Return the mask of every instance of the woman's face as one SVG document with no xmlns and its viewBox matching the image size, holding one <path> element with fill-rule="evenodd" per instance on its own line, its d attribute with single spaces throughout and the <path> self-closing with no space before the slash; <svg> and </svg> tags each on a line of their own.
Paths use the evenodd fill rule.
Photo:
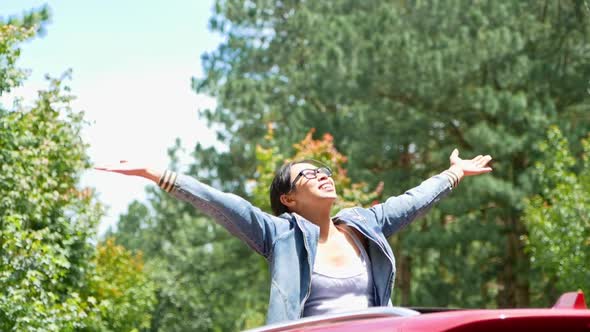
<svg viewBox="0 0 590 332">
<path fill-rule="evenodd" d="M 292 181 L 297 180 L 294 184 L 293 190 L 289 195 L 299 203 L 297 204 L 312 204 L 318 200 L 332 200 L 336 199 L 337 195 L 335 184 L 331 176 L 317 166 L 307 163 L 300 163 L 291 166 L 290 175 Z"/>
</svg>

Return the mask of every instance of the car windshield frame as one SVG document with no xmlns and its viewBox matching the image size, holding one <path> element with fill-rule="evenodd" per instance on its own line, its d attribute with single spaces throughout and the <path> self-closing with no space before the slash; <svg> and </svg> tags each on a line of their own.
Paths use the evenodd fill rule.
<svg viewBox="0 0 590 332">
<path fill-rule="evenodd" d="M 402 307 L 372 307 L 363 310 L 343 313 L 313 316 L 299 319 L 294 321 L 272 324 L 244 331 L 245 332 L 269 332 L 282 331 L 288 329 L 307 327 L 327 323 L 343 322 L 364 319 L 369 319 L 389 317 L 407 317 L 420 315 L 420 312 L 410 309 Z"/>
</svg>

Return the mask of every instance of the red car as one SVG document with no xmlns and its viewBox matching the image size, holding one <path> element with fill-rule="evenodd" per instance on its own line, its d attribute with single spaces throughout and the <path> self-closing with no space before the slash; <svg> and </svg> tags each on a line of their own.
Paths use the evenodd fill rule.
<svg viewBox="0 0 590 332">
<path fill-rule="evenodd" d="M 350 332 L 354 331 L 371 332 L 384 332 L 443 331 L 450 331 L 454 332 L 471 331 L 483 332 L 492 331 L 583 331 L 590 332 L 590 311 L 586 305 L 583 292 L 564 293 L 552 308 L 532 309 L 498 309 L 454 310 L 427 313 L 400 307 L 376 307 L 356 313 L 311 317 L 280 324 L 270 325 L 247 331 L 251 332 L 310 332 L 314 331 L 337 332 Z"/>
</svg>

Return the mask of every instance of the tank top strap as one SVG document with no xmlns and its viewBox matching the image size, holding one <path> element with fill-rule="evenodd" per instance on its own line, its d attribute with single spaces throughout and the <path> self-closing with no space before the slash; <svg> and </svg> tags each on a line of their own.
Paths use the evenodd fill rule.
<svg viewBox="0 0 590 332">
<path fill-rule="evenodd" d="M 349 229 L 349 227 L 343 224 L 338 224 L 340 225 L 335 226 L 349 235 L 359 250 L 363 259 L 368 261 L 369 259 L 365 249 L 361 241 L 358 237 L 353 231 Z"/>
</svg>

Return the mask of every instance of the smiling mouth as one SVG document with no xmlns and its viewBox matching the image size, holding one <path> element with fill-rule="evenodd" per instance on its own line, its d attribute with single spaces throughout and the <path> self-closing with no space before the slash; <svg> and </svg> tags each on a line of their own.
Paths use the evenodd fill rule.
<svg viewBox="0 0 590 332">
<path fill-rule="evenodd" d="M 334 186 L 330 183 L 325 183 L 321 185 L 318 188 L 321 190 L 333 190 L 334 188 Z"/>
</svg>

